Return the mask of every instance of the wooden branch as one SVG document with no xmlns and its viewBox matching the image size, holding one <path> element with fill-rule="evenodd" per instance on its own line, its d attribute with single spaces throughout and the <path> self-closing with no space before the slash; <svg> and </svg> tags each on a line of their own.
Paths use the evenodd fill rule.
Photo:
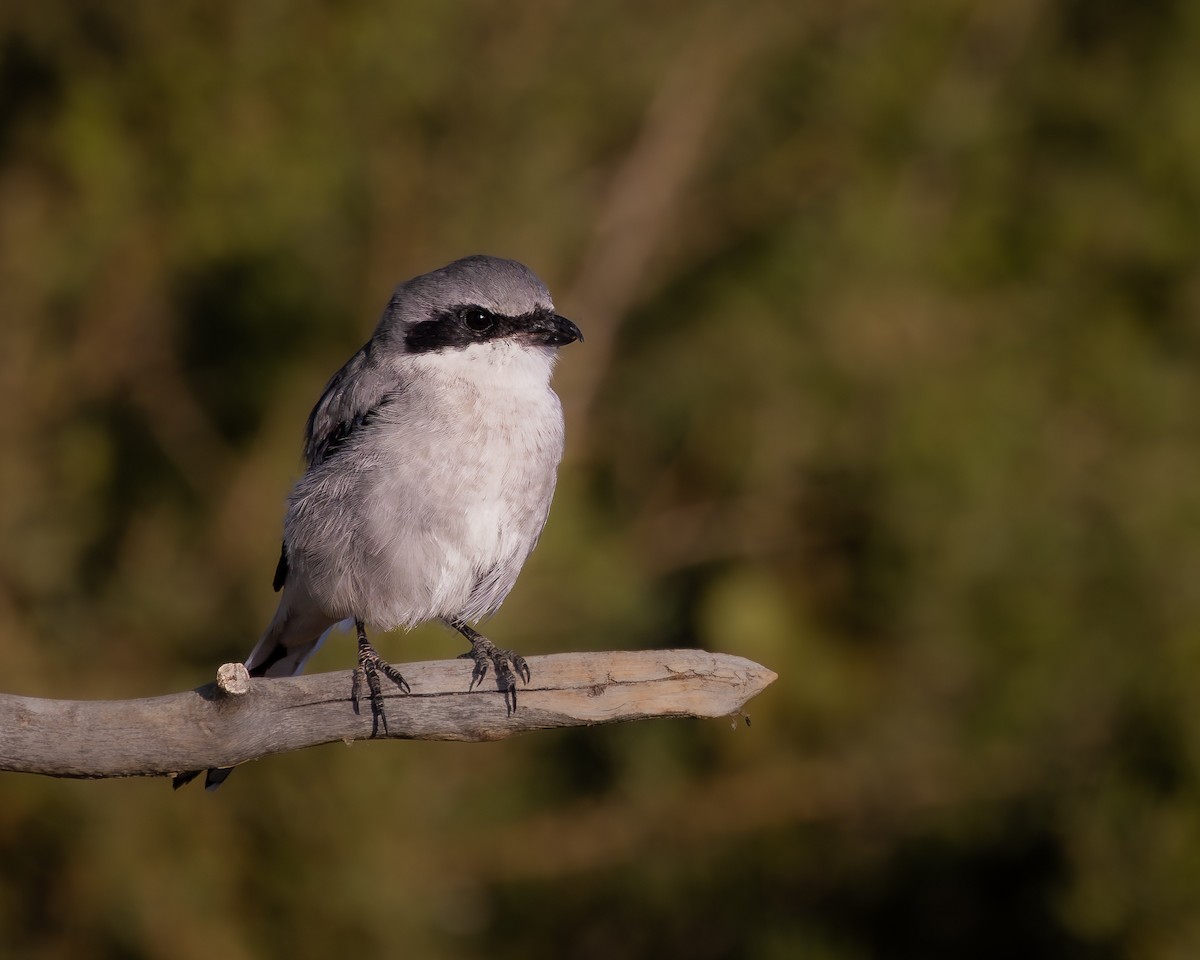
<svg viewBox="0 0 1200 960">
<path fill-rule="evenodd" d="M 403 664 L 401 670 L 413 689 L 407 696 L 385 684 L 387 731 L 374 731 L 369 701 L 364 699 L 357 714 L 350 700 L 353 673 L 346 671 L 282 679 L 250 679 L 241 664 L 225 664 L 218 673 L 218 681 L 185 693 L 128 701 L 67 701 L 0 695 L 0 770 L 79 778 L 173 775 L 187 770 L 231 766 L 269 755 L 340 740 L 348 742 L 373 738 L 486 741 L 534 730 L 671 716 L 709 718 L 740 714 L 744 703 L 776 679 L 774 672 L 743 658 L 694 650 L 562 654 L 528 658 L 533 682 L 519 687 L 517 711 L 510 713 L 490 674 L 483 688 L 468 692 L 472 664 L 461 659 Z"/>
</svg>

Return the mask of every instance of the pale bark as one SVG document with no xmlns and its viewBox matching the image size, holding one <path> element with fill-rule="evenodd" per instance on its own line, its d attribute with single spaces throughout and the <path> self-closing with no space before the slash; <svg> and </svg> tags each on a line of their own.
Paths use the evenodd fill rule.
<svg viewBox="0 0 1200 960">
<path fill-rule="evenodd" d="M 272 754 L 325 743 L 376 738 L 487 741 L 535 730 L 671 716 L 705 718 L 740 715 L 744 704 L 774 680 L 774 672 L 743 658 L 694 650 L 562 654 L 528 658 L 533 680 L 518 689 L 518 710 L 510 713 L 490 674 L 482 687 L 468 692 L 472 663 L 459 660 L 398 664 L 412 690 L 405 695 L 384 681 L 387 732 L 373 723 L 368 699 L 356 711 L 350 699 L 352 673 L 347 671 L 283 679 L 246 679 L 241 665 L 223 665 L 218 682 L 184 693 L 124 701 L 71 701 L 0 695 L 0 769 L 62 777 L 91 778 L 165 775 L 202 768 L 231 766 Z"/>
</svg>

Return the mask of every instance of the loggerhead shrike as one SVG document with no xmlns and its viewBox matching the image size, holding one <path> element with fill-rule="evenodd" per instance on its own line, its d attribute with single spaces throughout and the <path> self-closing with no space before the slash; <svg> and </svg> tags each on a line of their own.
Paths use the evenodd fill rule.
<svg viewBox="0 0 1200 960">
<path fill-rule="evenodd" d="M 384 631 L 437 619 L 461 633 L 471 644 L 471 689 L 493 668 L 509 710 L 516 709 L 516 676 L 529 682 L 529 669 L 523 657 L 497 646 L 470 626 L 500 608 L 547 520 L 564 443 L 563 412 L 549 381 L 559 347 L 583 338 L 577 325 L 556 313 L 547 288 L 526 266 L 511 260 L 474 255 L 398 285 L 372 337 L 330 380 L 307 421 L 304 449 L 306 470 L 290 494 L 274 588 L 282 594 L 274 617 L 245 663 L 252 677 L 297 675 L 335 624 L 354 621 L 359 651 L 352 696 L 357 705 L 361 677 L 365 677 L 375 718 L 387 731 L 379 673 L 407 693 L 406 680 L 367 641 L 365 623 Z M 209 770 L 205 785 L 215 789 L 233 768 Z M 199 774 L 196 770 L 176 777 L 177 788 Z"/>
</svg>

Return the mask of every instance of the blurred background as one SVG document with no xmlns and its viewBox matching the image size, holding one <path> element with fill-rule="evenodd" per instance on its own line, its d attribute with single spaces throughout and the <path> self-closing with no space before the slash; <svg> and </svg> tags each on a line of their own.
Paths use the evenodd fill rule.
<svg viewBox="0 0 1200 960">
<path fill-rule="evenodd" d="M 748 708 L 754 726 L 678 720 L 540 734 L 494 744 L 341 744 L 251 763 L 215 795 L 158 781 L 75 782 L 0 776 L 0 954 L 23 958 L 483 957 L 1182 958 L 1200 955 L 1200 50 L 1200 5 L 1180 0 L 890 4 L 564 2 L 360 3 L 43 0 L 0 10 L 0 690 L 58 698 L 132 698 L 190 689 L 247 652 L 270 615 L 284 497 L 299 471 L 302 424 L 327 378 L 369 334 L 395 282 L 475 251 L 515 257 L 534 267 L 588 339 L 564 351 L 556 379 L 568 416 L 568 450 L 547 532 L 490 634 L 526 653 L 697 646 L 757 659 L 781 678 Z M 458 639 L 431 627 L 377 641 L 395 662 L 456 655 Z M 311 668 L 348 669 L 354 656 L 347 640 L 328 644 Z"/>
</svg>

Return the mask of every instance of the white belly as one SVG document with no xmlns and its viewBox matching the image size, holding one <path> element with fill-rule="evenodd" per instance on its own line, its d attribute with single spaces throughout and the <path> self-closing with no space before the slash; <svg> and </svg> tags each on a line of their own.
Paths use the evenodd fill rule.
<svg viewBox="0 0 1200 960">
<path fill-rule="evenodd" d="M 292 493 L 285 531 L 292 577 L 301 577 L 312 596 L 332 618 L 357 617 L 387 630 L 439 617 L 458 617 L 473 622 L 495 611 L 509 592 L 545 521 L 563 446 L 561 407 L 547 385 L 535 390 L 484 390 L 460 387 L 451 405 L 436 391 L 418 392 L 385 408 L 351 447 L 305 475 Z"/>
</svg>

